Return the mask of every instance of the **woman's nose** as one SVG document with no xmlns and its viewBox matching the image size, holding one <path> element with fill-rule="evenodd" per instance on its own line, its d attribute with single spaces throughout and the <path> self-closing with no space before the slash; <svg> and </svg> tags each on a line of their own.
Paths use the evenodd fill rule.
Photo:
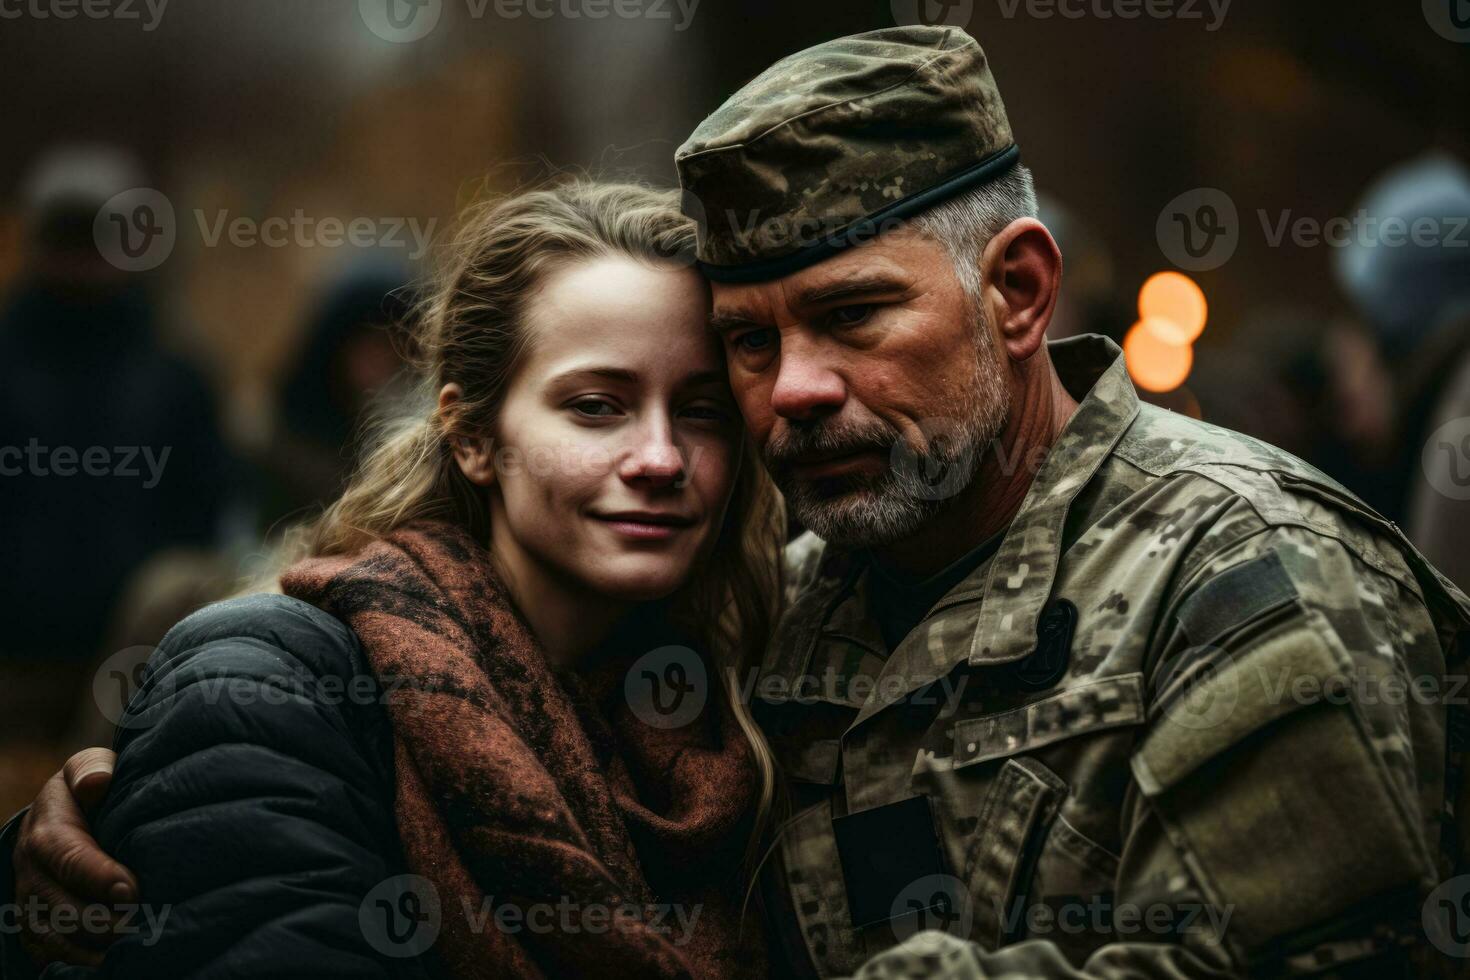
<svg viewBox="0 0 1470 980">
<path fill-rule="evenodd" d="M 683 476 L 685 464 L 682 451 L 674 442 L 668 426 L 663 423 L 646 427 L 625 457 L 620 468 L 620 474 L 625 481 L 661 486 L 675 482 Z"/>
</svg>

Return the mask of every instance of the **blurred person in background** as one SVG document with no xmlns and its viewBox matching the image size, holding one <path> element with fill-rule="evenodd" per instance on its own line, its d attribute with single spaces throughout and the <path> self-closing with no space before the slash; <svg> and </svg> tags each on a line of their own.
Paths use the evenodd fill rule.
<svg viewBox="0 0 1470 980">
<path fill-rule="evenodd" d="M 153 297 L 146 281 L 107 262 L 93 236 L 99 209 L 114 195 L 144 183 L 129 155 L 107 147 L 78 147 L 56 150 L 39 160 L 23 188 L 25 250 L 21 272 L 0 305 L 0 494 L 0 532 L 10 552 L 0 577 L 0 612 L 7 626 L 0 647 L 10 679 L 0 704 L 8 724 L 32 739 L 54 737 L 69 718 L 87 662 L 100 653 L 108 619 L 125 576 L 153 551 L 173 545 L 205 545 L 214 539 L 228 462 L 216 425 L 215 397 L 198 373 L 158 344 Z"/>
<path fill-rule="evenodd" d="M 1389 519 L 1401 520 L 1409 476 L 1400 464 L 1392 380 L 1372 335 L 1355 322 L 1296 307 L 1280 307 L 1256 311 L 1223 343 L 1208 343 L 1197 360 L 1189 382 L 1206 421 L 1244 432 L 1291 452 L 1328 473 Z"/>
<path fill-rule="evenodd" d="M 1461 587 L 1470 589 L 1470 357 L 1462 356 L 1453 362 L 1454 373 L 1447 375 L 1436 406 L 1425 427 L 1428 431 L 1422 445 L 1406 439 L 1405 450 L 1420 452 L 1421 458 L 1405 461 L 1416 477 L 1408 513 L 1410 531 L 1427 555 L 1431 555 L 1444 573 Z M 1470 316 L 1452 322 L 1449 326 L 1461 335 L 1470 335 Z"/>
<path fill-rule="evenodd" d="M 341 490 L 355 460 L 357 428 L 373 405 L 381 400 L 385 411 L 390 411 L 404 359 L 398 345 L 403 341 L 411 304 L 404 289 L 407 271 L 375 262 L 350 268 L 327 283 L 303 333 L 302 345 L 279 391 L 274 420 L 250 454 L 260 473 L 259 524 L 265 534 L 281 520 L 329 503 Z"/>
<path fill-rule="evenodd" d="M 1393 243 L 1386 233 L 1361 236 L 1338 254 L 1338 279 L 1380 339 L 1395 373 L 1401 419 L 1397 469 L 1407 480 L 1401 512 L 1407 516 L 1409 536 L 1444 573 L 1462 587 L 1470 586 L 1470 493 L 1459 492 L 1470 487 L 1470 444 L 1450 433 L 1443 446 L 1428 446 L 1432 435 L 1456 420 L 1470 417 L 1470 173 L 1462 162 L 1444 152 L 1431 152 L 1395 166 L 1373 183 L 1355 211 L 1371 216 L 1379 225 L 1394 218 L 1408 231 Z"/>
</svg>

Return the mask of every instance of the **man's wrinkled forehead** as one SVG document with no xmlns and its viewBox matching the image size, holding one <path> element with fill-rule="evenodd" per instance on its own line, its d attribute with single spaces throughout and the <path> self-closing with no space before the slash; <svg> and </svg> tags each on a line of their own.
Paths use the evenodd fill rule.
<svg viewBox="0 0 1470 980">
<path fill-rule="evenodd" d="M 943 248 L 908 225 L 863 244 L 846 250 L 806 268 L 777 279 L 746 283 L 710 282 L 712 298 L 711 326 L 719 331 L 743 323 L 771 324 L 776 317 L 796 315 L 821 304 L 869 296 L 902 294 L 917 287 L 934 274 L 936 260 L 944 261 Z"/>
</svg>

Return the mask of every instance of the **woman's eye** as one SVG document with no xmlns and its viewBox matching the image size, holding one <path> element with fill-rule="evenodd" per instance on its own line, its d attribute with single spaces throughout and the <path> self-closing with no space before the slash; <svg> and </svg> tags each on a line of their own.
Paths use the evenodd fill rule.
<svg viewBox="0 0 1470 980">
<path fill-rule="evenodd" d="M 700 421 L 726 422 L 732 418 L 730 411 L 717 404 L 702 404 L 690 405 L 683 410 L 684 416 Z"/>
<path fill-rule="evenodd" d="M 573 402 L 570 406 L 575 412 L 586 417 L 603 418 L 619 414 L 617 407 L 608 401 L 601 399 L 588 398 Z"/>
<path fill-rule="evenodd" d="M 853 304 L 833 309 L 830 314 L 831 321 L 838 326 L 853 326 L 865 322 L 870 316 L 875 308 L 873 304 Z"/>
</svg>

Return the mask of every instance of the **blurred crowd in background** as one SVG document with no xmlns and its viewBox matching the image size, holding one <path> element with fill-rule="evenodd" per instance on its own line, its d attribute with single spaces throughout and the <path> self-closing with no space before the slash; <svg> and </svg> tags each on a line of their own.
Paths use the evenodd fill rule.
<svg viewBox="0 0 1470 980">
<path fill-rule="evenodd" d="M 328 503 L 348 473 L 369 407 L 398 404 L 415 287 L 463 205 L 565 167 L 668 185 L 675 146 L 724 96 L 775 58 L 825 38 L 886 26 L 913 14 L 914 2 L 784 4 L 781 0 L 527 4 L 431 0 L 432 26 L 376 16 L 400 0 L 213 0 L 185 5 L 91 4 L 91 15 L 58 0 L 0 1 L 0 73 L 6 94 L 0 147 L 0 586 L 0 814 L 22 805 L 74 747 L 104 743 L 146 655 L 176 620 L 248 580 L 284 528 Z M 1319 466 L 1401 527 L 1461 587 L 1470 587 L 1470 100 L 1470 28 L 1436 21 L 1434 3 L 1199 4 L 1206 15 L 1122 16 L 1127 3 L 1057 4 L 977 0 L 939 5 L 928 15 L 966 26 L 986 47 L 1067 269 L 1053 335 L 1097 332 L 1124 341 L 1142 282 L 1183 262 L 1209 301 L 1209 322 L 1182 383 L 1144 397 L 1283 447 Z M 1177 200 L 1196 218 L 1222 194 L 1229 204 L 1226 258 L 1196 263 L 1164 241 Z M 1392 244 L 1380 232 L 1388 218 L 1427 232 Z"/>
</svg>

